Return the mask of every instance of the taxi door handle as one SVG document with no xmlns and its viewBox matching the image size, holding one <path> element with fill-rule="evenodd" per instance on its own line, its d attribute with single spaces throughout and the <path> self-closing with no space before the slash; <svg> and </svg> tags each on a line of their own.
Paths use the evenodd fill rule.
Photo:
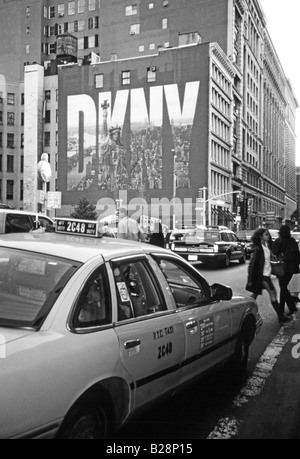
<svg viewBox="0 0 300 459">
<path fill-rule="evenodd" d="M 190 321 L 186 323 L 186 329 L 188 329 L 189 330 L 197 327 L 197 321 L 193 321 L 195 320 L 191 321 Z"/>
<path fill-rule="evenodd" d="M 137 340 L 131 340 L 124 343 L 124 347 L 126 350 L 129 349 L 136 347 L 140 345 L 141 345 L 141 340 L 139 339 L 135 339 Z"/>
</svg>

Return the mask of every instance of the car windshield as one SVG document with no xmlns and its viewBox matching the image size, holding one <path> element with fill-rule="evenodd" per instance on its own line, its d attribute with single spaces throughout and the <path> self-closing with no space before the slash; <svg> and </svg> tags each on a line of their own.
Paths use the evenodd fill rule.
<svg viewBox="0 0 300 459">
<path fill-rule="evenodd" d="M 196 230 L 188 232 L 185 237 L 185 240 L 194 239 L 192 240 L 196 239 L 200 241 L 216 242 L 221 240 L 221 236 L 219 232 L 215 231 L 211 231 L 200 229 L 196 229 Z"/>
<path fill-rule="evenodd" d="M 37 328 L 41 325 L 63 288 L 80 265 L 72 261 L 26 251 L 0 247 L 0 326 L 5 327 L 13 327 L 18 328 L 22 327 Z"/>
</svg>

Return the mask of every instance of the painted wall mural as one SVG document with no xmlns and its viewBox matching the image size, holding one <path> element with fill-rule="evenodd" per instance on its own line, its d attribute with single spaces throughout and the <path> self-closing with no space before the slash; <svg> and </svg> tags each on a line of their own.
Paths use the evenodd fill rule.
<svg viewBox="0 0 300 459">
<path fill-rule="evenodd" d="M 67 180 L 67 190 L 86 191 L 97 180 L 98 190 L 108 190 L 112 192 L 123 189 L 143 191 L 148 190 L 162 189 L 164 180 L 163 167 L 164 144 L 163 133 L 165 116 L 164 109 L 164 100 L 171 129 L 177 181 L 177 188 L 190 188 L 190 153 L 191 137 L 199 93 L 200 81 L 185 83 L 184 98 L 180 100 L 178 84 L 150 87 L 149 99 L 147 102 L 144 88 L 118 90 L 112 104 L 112 92 L 99 92 L 97 104 L 89 94 L 72 95 L 68 96 L 68 122 L 67 135 L 68 139 L 67 156 L 68 165 Z M 129 111 L 129 127 L 126 120 Z"/>
</svg>

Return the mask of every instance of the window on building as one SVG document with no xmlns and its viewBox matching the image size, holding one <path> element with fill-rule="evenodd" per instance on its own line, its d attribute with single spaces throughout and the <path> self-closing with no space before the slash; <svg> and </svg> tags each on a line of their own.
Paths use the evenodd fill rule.
<svg viewBox="0 0 300 459">
<path fill-rule="evenodd" d="M 155 82 L 156 80 L 156 67 L 152 66 L 154 67 L 151 67 L 147 68 L 147 82 L 152 83 L 150 82 Z"/>
<path fill-rule="evenodd" d="M 78 47 L 78 50 L 83 50 L 84 48 L 84 38 L 79 38 L 77 43 Z"/>
<path fill-rule="evenodd" d="M 56 26 L 50 26 L 49 31 L 49 36 L 56 36 L 57 32 L 56 34 Z"/>
<path fill-rule="evenodd" d="M 97 16 L 93 17 L 88 19 L 88 29 L 92 29 L 100 27 L 99 26 L 99 17 Z"/>
<path fill-rule="evenodd" d="M 88 7 L 89 11 L 94 11 L 96 7 L 96 0 L 88 0 Z"/>
<path fill-rule="evenodd" d="M 162 29 L 167 29 L 168 27 L 168 18 L 163 18 L 162 21 Z"/>
<path fill-rule="evenodd" d="M 46 110 L 45 113 L 45 123 L 50 123 L 51 121 L 51 110 Z"/>
<path fill-rule="evenodd" d="M 30 27 L 28 26 L 26 26 L 26 34 L 29 34 L 30 32 Z"/>
<path fill-rule="evenodd" d="M 122 85 L 129 85 L 130 83 L 130 71 L 123 71 L 121 75 L 121 81 Z"/>
<path fill-rule="evenodd" d="M 7 172 L 9 173 L 13 173 L 14 171 L 14 156 L 12 155 L 7 155 Z"/>
<path fill-rule="evenodd" d="M 95 87 L 98 88 L 103 88 L 104 84 L 104 75 L 102 74 L 97 74 L 99 75 L 95 75 Z"/>
<path fill-rule="evenodd" d="M 145 46 L 144 45 L 140 45 L 139 48 L 139 52 L 144 52 L 145 50 Z"/>
<path fill-rule="evenodd" d="M 2 161 L 3 157 L 4 156 L 0 155 L 0 172 L 2 172 Z M 2 181 L 0 180 L 1 185 L 2 185 Z M 1 188 L 0 191 L 1 193 Z M 2 189 L 2 186 L 1 187 Z"/>
<path fill-rule="evenodd" d="M 111 56 L 111 61 L 116 61 L 118 59 L 118 55 L 116 53 L 112 53 Z"/>
<path fill-rule="evenodd" d="M 3 146 L 3 135 L 1 131 L 0 133 L 0 148 L 4 147 Z"/>
<path fill-rule="evenodd" d="M 13 126 L 15 123 L 15 113 L 13 112 L 7 112 L 7 125 Z"/>
<path fill-rule="evenodd" d="M 164 0 L 163 3 L 163 7 L 167 7 L 169 5 L 169 1 L 168 0 Z"/>
<path fill-rule="evenodd" d="M 92 48 L 96 47 L 96 42 L 95 37 L 97 36 L 89 36 L 88 39 L 88 48 Z"/>
<path fill-rule="evenodd" d="M 149 46 L 149 50 L 155 50 L 156 46 L 154 43 L 151 43 Z"/>
<path fill-rule="evenodd" d="M 75 2 L 76 1 L 72 1 L 68 3 L 68 15 L 74 15 L 76 11 Z"/>
<path fill-rule="evenodd" d="M 130 28 L 130 33 L 131 35 L 135 35 L 140 34 L 140 24 L 132 24 Z"/>
<path fill-rule="evenodd" d="M 84 31 L 85 27 L 85 21 L 83 20 L 79 20 L 78 23 L 78 31 Z"/>
<path fill-rule="evenodd" d="M 56 43 L 52 43 L 51 45 L 50 43 L 49 49 L 49 53 L 51 54 L 55 54 L 56 52 Z"/>
<path fill-rule="evenodd" d="M 3 113 L 4 112 L 0 111 L 0 125 L 3 125 Z"/>
<path fill-rule="evenodd" d="M 44 146 L 50 146 L 51 133 L 48 131 L 44 133 Z"/>
<path fill-rule="evenodd" d="M 58 131 L 56 131 L 55 136 L 55 144 L 57 147 L 58 143 Z"/>
<path fill-rule="evenodd" d="M 70 33 L 74 33 L 75 29 L 75 24 L 76 20 L 75 22 L 69 22 L 68 25 L 68 32 Z"/>
<path fill-rule="evenodd" d="M 9 200 L 13 200 L 14 198 L 14 181 L 12 180 L 7 180 L 6 187 L 6 199 Z"/>
<path fill-rule="evenodd" d="M 27 18 L 30 17 L 30 12 L 31 12 L 30 10 L 30 6 L 27 6 L 26 9 L 26 16 Z"/>
<path fill-rule="evenodd" d="M 22 93 L 21 96 L 21 105 L 24 105 L 25 97 L 24 98 L 24 93 Z"/>
<path fill-rule="evenodd" d="M 45 100 L 51 100 L 51 90 L 46 90 L 45 93 Z"/>
<path fill-rule="evenodd" d="M 149 9 L 149 10 L 154 8 L 154 3 L 149 3 L 148 7 Z"/>
<path fill-rule="evenodd" d="M 78 13 L 83 13 L 85 10 L 85 0 L 78 0 Z"/>
<path fill-rule="evenodd" d="M 24 147 L 24 135 L 25 134 L 21 133 L 21 143 L 20 146 L 22 150 Z"/>
<path fill-rule="evenodd" d="M 7 104 L 10 105 L 15 105 L 15 94 L 13 93 L 8 93 L 7 96 Z"/>
<path fill-rule="evenodd" d="M 13 133 L 8 133 L 7 136 L 7 148 L 15 148 L 14 135 Z"/>
<path fill-rule="evenodd" d="M 20 182 L 20 200 L 23 201 L 24 195 L 24 183 L 22 179 Z"/>
<path fill-rule="evenodd" d="M 48 17 L 48 11 L 47 7 L 44 7 L 44 18 L 47 19 Z"/>
<path fill-rule="evenodd" d="M 26 54 L 30 54 L 30 46 L 31 45 L 27 44 L 25 46 L 25 52 Z"/>
<path fill-rule="evenodd" d="M 125 11 L 126 16 L 138 15 L 137 14 L 137 4 L 132 5 L 126 6 Z"/>
<path fill-rule="evenodd" d="M 58 7 L 58 17 L 64 17 L 65 9 L 65 5 L 63 4 L 59 4 Z"/>
<path fill-rule="evenodd" d="M 58 117 L 59 115 L 58 116 L 58 112 L 59 114 L 58 109 L 56 109 L 56 123 L 58 123 Z"/>
<path fill-rule="evenodd" d="M 49 9 L 49 19 L 54 18 L 55 16 L 55 6 L 50 6 Z"/>
</svg>

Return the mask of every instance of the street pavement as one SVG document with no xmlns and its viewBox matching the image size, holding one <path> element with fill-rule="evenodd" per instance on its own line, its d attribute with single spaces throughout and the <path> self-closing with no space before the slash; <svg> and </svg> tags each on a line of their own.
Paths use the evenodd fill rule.
<svg viewBox="0 0 300 459">
<path fill-rule="evenodd" d="M 300 439 L 300 310 L 294 317 L 293 321 L 281 327 L 278 333 L 262 355 L 253 371 L 234 400 L 228 415 L 219 420 L 216 426 L 209 435 L 207 439 Z"/>
</svg>

